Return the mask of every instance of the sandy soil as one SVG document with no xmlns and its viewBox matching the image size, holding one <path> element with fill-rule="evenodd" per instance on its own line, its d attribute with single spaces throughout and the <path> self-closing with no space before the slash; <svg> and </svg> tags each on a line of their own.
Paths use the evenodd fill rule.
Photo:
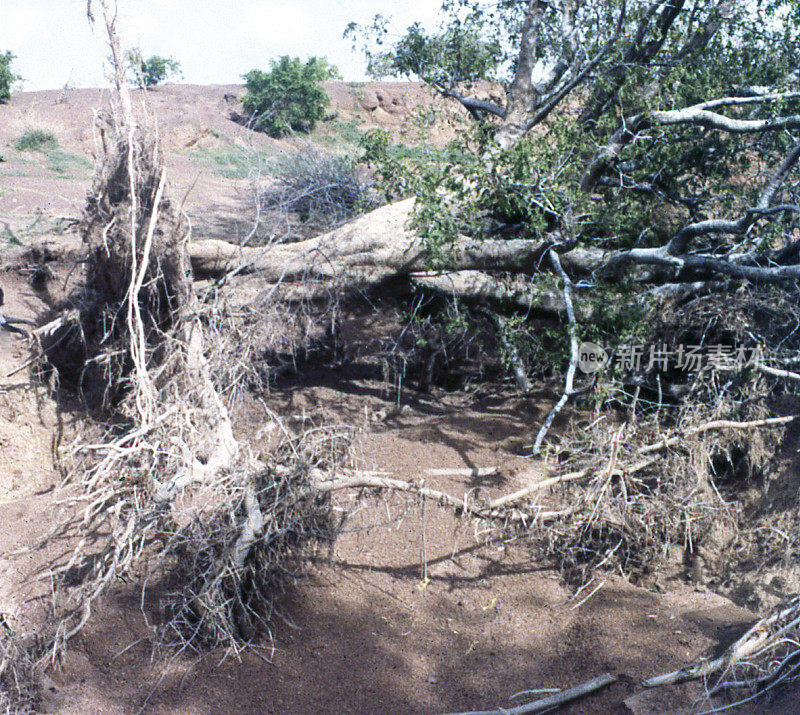
<svg viewBox="0 0 800 715">
<path fill-rule="evenodd" d="M 678 575 L 663 582 L 661 592 L 638 589 L 614 574 L 597 577 L 602 586 L 585 602 L 564 585 L 558 575 L 518 544 L 486 544 L 480 530 L 430 505 L 423 507 L 398 497 L 364 502 L 330 552 L 321 549 L 284 602 L 285 620 L 276 622 L 271 664 L 251 653 L 240 661 L 221 653 L 153 659 L 136 584 L 120 583 L 45 682 L 43 709 L 52 712 L 321 712 L 435 712 L 514 705 L 511 695 L 528 689 L 569 687 L 608 670 L 620 679 L 610 688 L 568 708 L 567 712 L 679 712 L 690 707 L 702 691 L 696 684 L 643 694 L 639 681 L 727 645 L 755 616 L 702 587 L 690 586 Z M 402 479 L 419 478 L 427 469 L 498 467 L 492 477 L 426 477 L 428 484 L 457 493 L 476 487 L 491 496 L 520 486 L 520 470 L 531 465 L 509 446 L 509 438 L 528 436 L 550 405 L 499 392 L 419 395 L 407 391 L 408 410 L 389 420 L 374 419 L 391 404 L 378 385 L 345 373 L 282 388 L 269 398 L 284 415 L 301 413 L 315 420 L 344 420 L 360 428 L 352 452 L 355 465 L 385 470 Z M 58 553 L 11 555 L 46 533 L 54 518 L 53 490 L 59 479 L 53 460 L 53 441 L 68 432 L 76 413 L 54 403 L 46 386 L 34 386 L 26 369 L 10 375 L 28 359 L 25 342 L 0 332 L 0 612 L 18 628 L 31 624 L 47 600 L 32 576 Z M 66 225 L 58 217 L 78 215 L 90 183 L 90 169 L 76 163 L 65 177 L 52 170 L 45 154 L 16 152 L 12 142 L 30 125 L 52 129 L 63 150 L 90 161 L 94 143 L 90 118 L 105 97 L 101 91 L 22 93 L 0 112 L 0 224 L 22 243 Z M 269 152 L 286 150 L 291 145 L 248 134 L 230 118 L 243 88 L 165 86 L 150 95 L 165 138 L 174 194 L 193 186 L 185 206 L 199 234 L 231 239 L 247 221 L 248 180 L 224 178 L 204 165 L 195 149 L 215 150 L 227 142 Z M 360 117 L 361 126 L 382 125 L 400 133 L 426 91 L 416 86 L 331 87 L 335 108 L 345 117 Z M 48 266 L 53 275 L 42 292 L 31 287 L 37 265 L 7 259 L 0 280 L 5 290 L 7 314 L 39 320 L 46 316 L 48 291 L 56 298 L 71 265 Z M 758 709 L 758 712 L 797 712 L 795 695 Z M 244 437 L 257 431 L 253 420 L 240 424 Z M 153 617 L 159 604 L 146 602 L 144 611 Z M 343 495 L 338 506 L 352 507 Z"/>
<path fill-rule="evenodd" d="M 509 544 L 486 546 L 480 532 L 446 512 L 400 499 L 379 499 L 362 505 L 330 552 L 321 551 L 284 602 L 286 621 L 277 623 L 272 665 L 252 655 L 219 663 L 223 653 L 208 654 L 203 660 L 181 657 L 168 664 L 151 662 L 143 623 L 137 589 L 121 589 L 74 644 L 61 670 L 52 674 L 49 708 L 61 711 L 132 712 L 146 704 L 156 712 L 206 712 L 210 709 L 234 712 L 440 712 L 513 705 L 510 696 L 522 690 L 545 687 L 567 687 L 608 670 L 621 680 L 603 693 L 572 707 L 569 712 L 596 712 L 622 708 L 624 700 L 639 693 L 641 678 L 676 666 L 739 635 L 754 615 L 710 592 L 672 580 L 667 594 L 648 593 L 613 575 L 600 578 L 604 586 L 583 605 L 547 566 L 532 559 L 529 550 Z M 410 402 L 410 409 L 388 424 L 365 428 L 352 447 L 357 466 L 384 469 L 401 478 L 419 477 L 427 468 L 498 466 L 500 475 L 487 478 L 428 478 L 429 485 L 458 492 L 475 485 L 491 494 L 521 486 L 514 474 L 529 462 L 494 447 L 494 439 L 524 428 L 517 399 L 509 397 L 486 400 L 445 395 Z M 340 388 L 306 388 L 274 397 L 310 415 L 374 413 L 388 404 L 371 394 L 368 384 L 345 381 Z M 701 690 L 695 685 L 656 693 L 634 712 L 674 711 L 690 706 Z"/>
</svg>

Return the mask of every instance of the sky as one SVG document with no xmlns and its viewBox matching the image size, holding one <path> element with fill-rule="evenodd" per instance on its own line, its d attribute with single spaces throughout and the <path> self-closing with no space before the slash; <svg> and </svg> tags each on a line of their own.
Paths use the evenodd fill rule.
<svg viewBox="0 0 800 715">
<path fill-rule="evenodd" d="M 141 48 L 146 57 L 155 54 L 172 57 L 182 65 L 183 82 L 195 84 L 241 84 L 241 75 L 252 69 L 269 69 L 269 59 L 285 54 L 302 57 L 325 56 L 338 67 L 345 80 L 365 80 L 363 55 L 352 51 L 352 42 L 341 37 L 349 21 L 368 23 L 377 12 L 392 18 L 392 28 L 399 33 L 414 21 L 433 28 L 440 11 L 437 0 L 172 0 L 119 0 L 119 25 L 124 46 Z M 75 87 L 101 87 L 106 85 L 104 63 L 108 51 L 100 23 L 92 31 L 86 18 L 86 0 L 0 0 L 0 52 L 11 50 L 17 57 L 12 66 L 16 74 L 23 76 L 23 90 L 59 89 L 68 84 Z"/>
</svg>

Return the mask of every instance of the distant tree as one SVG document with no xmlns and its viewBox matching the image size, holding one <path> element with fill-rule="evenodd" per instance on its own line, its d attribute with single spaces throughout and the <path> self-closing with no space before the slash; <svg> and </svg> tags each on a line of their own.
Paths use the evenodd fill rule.
<svg viewBox="0 0 800 715">
<path fill-rule="evenodd" d="M 22 78 L 18 75 L 14 74 L 11 69 L 11 65 L 16 56 L 8 50 L 4 53 L 0 53 L 0 102 L 4 102 L 10 99 L 11 93 L 12 84 Z"/>
<path fill-rule="evenodd" d="M 445 29 L 439 34 L 427 35 L 419 23 L 414 23 L 391 49 L 377 52 L 365 47 L 368 74 L 376 79 L 391 76 L 417 78 L 430 84 L 446 95 L 447 89 L 457 83 L 494 79 L 503 57 L 502 47 L 498 39 L 483 37 L 475 27 L 459 23 Z M 351 22 L 345 30 L 345 36 L 357 41 L 363 29 Z M 379 33 L 385 31 L 386 18 L 377 15 L 371 31 Z"/>
<path fill-rule="evenodd" d="M 268 73 L 254 69 L 244 75 L 247 91 L 243 104 L 253 128 L 277 137 L 296 131 L 309 133 L 325 114 L 329 99 L 324 89 L 319 85 L 322 81 L 339 78 L 339 71 L 324 58 L 313 57 L 303 64 L 302 59 L 283 56 L 271 62 L 271 69 Z"/>
<path fill-rule="evenodd" d="M 135 75 L 134 84 L 147 88 L 153 87 L 170 77 L 182 76 L 180 63 L 171 58 L 167 58 L 155 55 L 145 60 L 140 50 L 132 50 L 127 54 Z"/>
</svg>

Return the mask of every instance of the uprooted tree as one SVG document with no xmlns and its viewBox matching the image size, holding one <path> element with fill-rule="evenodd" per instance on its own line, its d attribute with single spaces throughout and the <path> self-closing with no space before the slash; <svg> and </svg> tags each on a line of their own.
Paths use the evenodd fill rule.
<svg viewBox="0 0 800 715">
<path fill-rule="evenodd" d="M 556 548 L 567 570 L 617 562 L 628 573 L 645 571 L 666 554 L 666 544 L 686 544 L 689 560 L 702 559 L 702 540 L 714 541 L 718 509 L 737 520 L 718 489 L 732 487 L 735 504 L 737 478 L 764 475 L 782 430 L 762 430 L 780 395 L 793 395 L 800 375 L 794 368 L 798 339 L 800 256 L 798 181 L 800 91 L 793 58 L 800 40 L 800 15 L 790 2 L 539 2 L 447 2 L 444 9 L 451 22 L 429 37 L 417 25 L 379 57 L 370 49 L 375 66 L 422 78 L 447 100 L 464 105 L 472 127 L 446 148 L 399 159 L 385 135 L 370 133 L 364 139 L 365 156 L 388 199 L 403 199 L 321 237 L 267 248 L 244 249 L 219 242 L 197 242 L 189 249 L 197 272 L 212 276 L 235 270 L 241 284 L 255 274 L 271 295 L 292 301 L 328 296 L 331 290 L 409 289 L 449 297 L 473 315 L 493 315 L 500 347 L 521 388 L 527 388 L 531 374 L 551 376 L 554 364 L 567 374 L 562 396 L 532 442 L 537 450 L 545 447 L 553 416 L 572 399 L 586 406 L 617 408 L 628 421 L 621 432 L 592 421 L 592 431 L 570 433 L 563 459 L 608 467 L 608 481 L 577 491 Z M 648 463 L 646 476 L 611 487 L 617 465 L 665 434 L 720 422 L 751 425 L 748 435 L 723 430 L 724 438 L 686 440 L 667 466 Z M 639 366 L 633 354 L 591 379 L 576 372 L 579 341 L 594 341 L 619 352 L 636 343 L 645 346 Z M 698 369 L 688 368 L 682 350 L 697 346 L 716 355 Z M 386 23 L 378 20 L 366 36 L 387 46 Z M 477 84 L 481 76 L 504 83 L 505 102 L 497 85 Z M 487 48 L 501 53 L 488 62 Z"/>
<path fill-rule="evenodd" d="M 76 390 L 93 416 L 85 434 L 61 454 L 71 489 L 66 516 L 55 530 L 75 546 L 48 574 L 53 580 L 57 617 L 26 652 L 48 661 L 86 624 L 98 599 L 122 574 L 135 572 L 146 582 L 175 574 L 181 587 L 171 594 L 164 636 L 210 645 L 225 643 L 234 647 L 264 630 L 274 599 L 288 575 L 287 564 L 308 539 L 327 534 L 326 497 L 309 489 L 309 469 L 321 469 L 335 458 L 335 445 L 315 456 L 298 438 L 276 445 L 267 458 L 258 459 L 238 443 L 228 411 L 212 379 L 207 357 L 208 337 L 194 289 L 188 253 L 189 224 L 179 205 L 170 199 L 157 128 L 146 108 L 146 97 L 134 98 L 127 85 L 113 2 L 100 0 L 87 6 L 91 23 L 98 4 L 108 33 L 115 81 L 111 107 L 96 119 L 103 149 L 80 226 L 85 255 L 82 285 L 71 301 L 73 308 L 36 331 L 43 373 L 57 374 L 63 389 Z M 6 659 L 11 647 L 0 648 L 0 695 L 14 673 Z"/>
<path fill-rule="evenodd" d="M 751 292 L 754 300 L 782 306 L 792 298 L 800 271 L 796 199 L 800 94 L 793 58 L 800 38 L 797 8 L 790 2 L 565 2 L 444 3 L 451 21 L 430 37 L 416 25 L 388 51 L 370 55 L 382 68 L 423 79 L 448 100 L 462 103 L 474 120 L 472 128 L 445 150 L 424 152 L 410 160 L 396 159 L 385 136 L 369 133 L 363 144 L 388 199 L 413 195 L 416 199 L 383 210 L 395 228 L 381 232 L 351 228 L 310 242 L 279 246 L 259 257 L 251 251 L 241 271 L 259 266 L 285 285 L 290 278 L 336 280 L 348 287 L 374 285 L 399 276 L 415 285 L 473 303 L 491 303 L 496 313 L 575 317 L 558 350 L 574 355 L 575 338 L 592 339 L 616 347 L 654 326 L 646 317 L 655 303 L 702 305 Z M 673 341 L 700 337 L 688 321 L 658 328 Z M 750 331 L 749 347 L 792 347 L 779 336 Z M 496 101 L 497 86 L 475 88 L 480 76 L 505 81 L 505 102 Z M 518 322 L 518 343 L 539 341 L 531 322 Z M 730 347 L 739 327 L 711 335 Z M 378 19 L 372 29 L 386 48 L 386 23 Z M 667 395 L 671 386 L 658 386 L 652 373 L 643 386 Z M 218 245 L 219 254 L 238 262 L 242 255 Z M 300 295 L 316 288 L 295 285 Z"/>
<path fill-rule="evenodd" d="M 687 563 L 701 563 L 725 583 L 735 582 L 736 565 L 713 555 L 727 550 L 765 561 L 798 551 L 798 539 L 738 542 L 730 537 L 745 506 L 766 524 L 775 518 L 767 503 L 748 502 L 744 493 L 753 479 L 770 480 L 768 467 L 787 423 L 770 421 L 775 410 L 794 410 L 778 398 L 795 394 L 800 257 L 798 185 L 800 87 L 794 60 L 800 40 L 800 13 L 792 2 L 581 1 L 476 3 L 456 0 L 444 4 L 445 25 L 430 36 L 415 25 L 392 46 L 385 19 L 347 32 L 365 40 L 374 72 L 423 79 L 445 100 L 463 105 L 469 126 L 450 146 L 400 159 L 384 134 L 370 133 L 364 139 L 365 154 L 388 200 L 404 199 L 325 236 L 265 250 L 208 242 L 190 249 L 199 272 L 237 271 L 242 283 L 254 272 L 287 301 L 326 296 L 332 285 L 349 291 L 401 286 L 454 299 L 466 313 L 491 313 L 520 388 L 555 364 L 568 374 L 562 396 L 532 442 L 543 449 L 554 414 L 571 400 L 618 409 L 626 423 L 612 430 L 602 419 L 577 424 L 556 452 L 579 468 L 564 482 L 567 511 L 549 512 L 528 493 L 517 496 L 522 515 L 547 514 L 546 542 L 567 573 L 610 565 L 630 575 L 645 574 L 677 544 L 685 547 Z M 576 372 L 580 340 L 590 340 L 621 352 L 628 343 L 646 347 L 640 367 L 631 359 L 590 379 Z M 688 369 L 679 352 L 694 346 L 717 354 L 698 369 Z M 742 349 L 750 360 L 731 360 Z M 661 346 L 676 352 L 667 361 Z"/>
<path fill-rule="evenodd" d="M 366 154 L 389 199 L 409 197 L 315 239 L 249 249 L 217 241 L 190 241 L 180 208 L 168 199 L 157 135 L 129 96 L 111 9 L 101 0 L 117 72 L 115 106 L 100 128 L 105 150 L 81 228 L 88 253 L 83 291 L 72 310 L 38 331 L 46 361 L 82 391 L 107 428 L 104 440 L 77 441 L 70 455 L 83 527 L 109 538 L 79 546 L 54 572 L 63 617 L 48 644 L 55 650 L 85 623 L 97 598 L 120 576 L 151 558 L 146 580 L 178 572 L 180 587 L 168 609 L 168 632 L 196 642 L 237 646 L 267 624 L 286 565 L 308 539 L 329 534 L 329 493 L 342 489 L 391 489 L 438 502 L 462 514 L 534 535 L 570 577 L 606 566 L 641 577 L 677 543 L 685 546 L 688 559 L 712 559 L 705 544 L 720 544 L 719 524 L 736 525 L 735 478 L 763 470 L 792 415 L 773 417 L 770 396 L 791 392 L 800 321 L 797 174 L 800 94 L 794 74 L 800 16 L 792 2 L 573 1 L 481 4 L 458 0 L 444 4 L 452 22 L 430 38 L 418 27 L 379 60 L 384 68 L 413 73 L 467 109 L 474 126 L 448 148 L 398 160 L 381 134 L 365 137 Z M 258 459 L 238 443 L 203 349 L 212 311 L 196 297 L 191 278 L 215 278 L 209 296 L 234 283 L 255 285 L 257 295 L 232 313 L 261 315 L 266 299 L 305 303 L 340 292 L 402 286 L 453 298 L 467 311 L 489 311 L 521 388 L 543 354 L 568 374 L 559 407 L 578 396 L 628 413 L 613 429 L 599 418 L 572 431 L 563 474 L 487 503 L 472 494 L 448 495 L 414 482 L 347 472 L 336 463 L 337 448 L 314 449 L 297 440 Z M 765 349 L 779 364 L 709 365 L 696 372 L 621 369 L 590 382 L 575 374 L 579 338 L 617 346 L 625 340 Z M 787 616 L 765 621 L 771 638 L 797 626 L 794 605 Z M 758 662 L 746 677 L 758 686 L 785 674 Z M 553 325 L 561 328 L 546 352 L 529 350 Z M 497 87 L 472 84 L 483 78 L 505 82 L 505 102 L 496 101 Z M 763 628 L 731 656 L 752 655 Z M 768 549 L 770 536 L 750 546 Z M 542 446 L 549 419 L 535 441 Z"/>
</svg>

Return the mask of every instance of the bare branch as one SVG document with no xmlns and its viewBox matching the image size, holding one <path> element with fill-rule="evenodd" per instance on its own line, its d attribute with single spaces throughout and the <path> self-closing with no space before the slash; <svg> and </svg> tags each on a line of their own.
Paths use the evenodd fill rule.
<svg viewBox="0 0 800 715">
<path fill-rule="evenodd" d="M 770 615 L 758 621 L 720 656 L 711 660 L 705 659 L 686 666 L 676 671 L 647 679 L 642 684 L 647 687 L 654 687 L 672 684 L 709 676 L 722 671 L 731 671 L 748 659 L 775 649 L 785 634 L 800 627 L 800 597 L 796 596 L 775 608 Z"/>
<path fill-rule="evenodd" d="M 605 267 L 609 269 L 626 264 L 659 266 L 670 270 L 675 280 L 682 280 L 699 275 L 724 275 L 748 281 L 755 284 L 770 284 L 775 285 L 796 282 L 800 277 L 800 265 L 778 266 L 767 267 L 735 264 L 730 260 L 708 255 L 685 254 L 677 256 L 669 255 L 665 246 L 651 249 L 635 249 L 618 253 L 610 256 Z"/>
<path fill-rule="evenodd" d="M 788 93 L 775 93 L 753 97 L 734 97 L 722 98 L 680 109 L 645 112 L 630 118 L 612 136 L 608 144 L 599 150 L 592 159 L 581 183 L 582 190 L 588 192 L 594 189 L 600 178 L 617 158 L 625 147 L 633 141 L 639 133 L 653 126 L 674 126 L 681 125 L 698 126 L 737 134 L 770 132 L 782 130 L 791 130 L 800 128 L 800 114 L 762 119 L 745 119 L 731 118 L 709 110 L 708 107 L 716 107 L 740 105 L 767 101 L 771 99 L 793 98 L 799 95 L 795 92 Z"/>
<path fill-rule="evenodd" d="M 464 712 L 457 715 L 519 715 L 549 711 L 597 691 L 615 682 L 617 678 L 609 673 L 605 673 L 582 684 L 524 705 L 487 711 Z"/>
<path fill-rule="evenodd" d="M 529 522 L 537 520 L 552 520 L 569 513 L 569 510 L 547 511 L 533 509 L 524 513 L 506 508 L 500 509 L 489 509 L 471 499 L 468 492 L 460 499 L 444 492 L 426 487 L 423 484 L 386 477 L 365 475 L 339 477 L 315 481 L 308 490 L 299 494 L 298 498 L 351 489 L 373 489 L 399 491 L 417 495 L 421 498 L 435 502 L 454 510 L 456 513 L 484 519 L 506 522 Z"/>
<path fill-rule="evenodd" d="M 442 96 L 455 99 L 465 107 L 476 119 L 483 120 L 483 114 L 486 113 L 503 118 L 506 116 L 506 110 L 492 102 L 462 95 L 459 91 L 452 87 L 445 87 L 432 82 L 432 85 Z"/>
<path fill-rule="evenodd" d="M 570 345 L 570 361 L 565 382 L 565 387 L 562 396 L 550 412 L 538 433 L 533 447 L 532 454 L 537 455 L 541 448 L 542 443 L 557 414 L 561 411 L 574 392 L 573 384 L 579 360 L 579 348 L 577 336 L 577 323 L 572 298 L 573 283 L 564 270 L 557 252 L 551 249 L 549 255 L 553 269 L 563 282 L 563 293 L 569 325 Z"/>
</svg>

